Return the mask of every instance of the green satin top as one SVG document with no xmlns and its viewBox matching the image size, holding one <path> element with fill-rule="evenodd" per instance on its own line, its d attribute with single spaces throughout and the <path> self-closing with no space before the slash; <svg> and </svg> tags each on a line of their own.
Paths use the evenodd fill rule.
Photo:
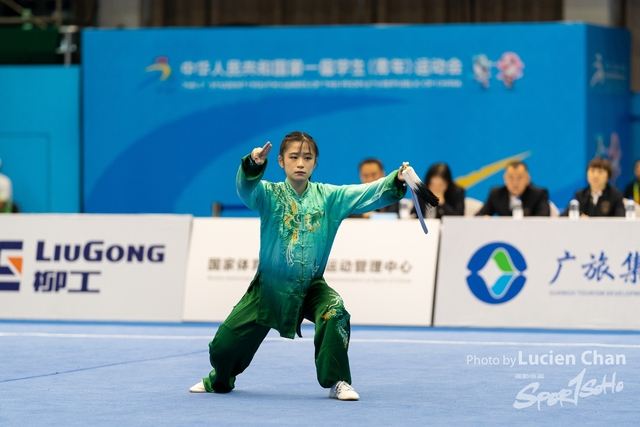
<svg viewBox="0 0 640 427">
<path fill-rule="evenodd" d="M 372 183 L 340 186 L 311 182 L 300 197 L 288 181 L 275 183 L 262 180 L 267 164 L 255 165 L 250 160 L 250 156 L 245 156 L 242 161 L 237 176 L 236 184 L 238 195 L 246 206 L 259 212 L 261 221 L 259 263 L 257 272 L 252 285 L 260 283 L 260 297 L 258 323 L 276 329 L 282 337 L 293 338 L 302 320 L 302 306 L 308 288 L 313 281 L 322 280 L 332 245 L 341 222 L 352 213 L 366 213 L 398 202 L 406 194 L 406 186 L 397 178 L 397 171 Z"/>
</svg>

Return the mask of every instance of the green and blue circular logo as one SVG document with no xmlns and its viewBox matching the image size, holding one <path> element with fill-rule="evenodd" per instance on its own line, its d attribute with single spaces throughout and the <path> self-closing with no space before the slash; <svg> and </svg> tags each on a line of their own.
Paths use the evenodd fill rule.
<svg viewBox="0 0 640 427">
<path fill-rule="evenodd" d="M 526 278 L 523 274 L 527 267 L 526 262 L 520 251 L 511 245 L 501 242 L 494 242 L 486 245 L 477 250 L 470 260 L 467 267 L 470 272 L 467 281 L 469 288 L 478 299 L 491 304 L 505 303 L 515 297 L 523 288 Z"/>
</svg>

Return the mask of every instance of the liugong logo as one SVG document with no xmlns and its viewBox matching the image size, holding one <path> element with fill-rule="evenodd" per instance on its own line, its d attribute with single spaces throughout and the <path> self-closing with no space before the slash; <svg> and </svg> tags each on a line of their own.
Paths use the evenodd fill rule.
<svg viewBox="0 0 640 427">
<path fill-rule="evenodd" d="M 23 257 L 22 255 L 23 241 L 0 241 L 0 291 L 19 291 L 20 281 L 22 274 L 22 265 Z"/>
</svg>

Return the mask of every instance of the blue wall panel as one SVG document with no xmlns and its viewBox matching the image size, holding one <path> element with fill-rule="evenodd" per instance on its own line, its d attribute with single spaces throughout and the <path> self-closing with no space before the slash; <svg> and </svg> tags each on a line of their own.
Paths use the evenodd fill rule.
<svg viewBox="0 0 640 427">
<path fill-rule="evenodd" d="M 631 125 L 632 141 L 632 158 L 634 162 L 640 158 L 640 92 L 636 92 L 632 94 L 631 107 L 631 119 L 632 127 Z M 630 182 L 633 178 L 633 172 L 625 173 L 624 172 L 623 177 L 627 180 L 624 182 Z"/>
<path fill-rule="evenodd" d="M 588 26 L 587 51 L 586 58 L 587 84 L 587 157 L 584 164 L 595 157 L 603 157 L 609 159 L 613 168 L 613 181 L 616 186 L 623 190 L 632 167 L 632 155 L 630 125 L 631 103 L 631 93 L 629 89 L 630 73 L 630 39 L 625 31 L 612 31 L 606 28 Z"/>
<path fill-rule="evenodd" d="M 80 211 L 80 81 L 79 67 L 45 66 L 1 66 L 0 71 L 0 157 L 3 161 L 2 172 L 13 180 L 14 198 L 23 212 L 51 212 L 72 213 Z"/>
<path fill-rule="evenodd" d="M 601 129 L 587 129 L 588 111 L 608 114 L 598 103 L 611 104 L 586 94 L 592 72 L 587 44 L 627 59 L 628 34 L 625 30 L 605 29 L 606 37 L 589 33 L 587 24 L 546 24 L 208 29 L 89 30 L 84 32 L 84 199 L 86 212 L 171 212 L 210 216 L 211 201 L 239 204 L 234 183 L 240 157 L 269 139 L 277 146 L 284 135 L 294 129 L 309 132 L 318 141 L 321 153 L 313 180 L 338 184 L 358 182 L 357 163 L 367 156 L 381 157 L 388 172 L 409 160 L 421 176 L 434 161 L 445 161 L 468 190 L 469 196 L 484 200 L 491 186 L 501 184 L 504 160 L 523 157 L 529 166 L 534 182 L 549 189 L 553 201 L 564 207 L 574 190 L 584 182 L 584 165 L 593 153 L 593 134 Z M 629 157 L 628 122 L 613 125 Z M 283 176 L 273 152 L 266 179 L 281 180 Z M 609 123 L 600 131 L 612 132 Z"/>
</svg>

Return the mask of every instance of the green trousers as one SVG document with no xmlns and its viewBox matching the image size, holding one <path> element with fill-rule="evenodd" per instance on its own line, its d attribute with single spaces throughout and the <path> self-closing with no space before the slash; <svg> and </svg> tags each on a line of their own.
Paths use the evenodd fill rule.
<svg viewBox="0 0 640 427">
<path fill-rule="evenodd" d="M 271 328 L 256 323 L 260 292 L 258 284 L 250 288 L 219 328 L 215 336 L 209 345 L 210 361 L 213 368 L 208 377 L 202 378 L 207 391 L 221 393 L 231 392 L 235 385 L 235 378 L 247 368 L 260 345 Z M 305 298 L 303 306 L 303 317 L 315 324 L 315 361 L 318 381 L 322 387 L 329 388 L 336 382 L 341 380 L 351 383 L 351 377 L 347 352 L 350 338 L 350 316 L 344 307 L 341 297 L 321 279 L 312 283 Z"/>
</svg>

